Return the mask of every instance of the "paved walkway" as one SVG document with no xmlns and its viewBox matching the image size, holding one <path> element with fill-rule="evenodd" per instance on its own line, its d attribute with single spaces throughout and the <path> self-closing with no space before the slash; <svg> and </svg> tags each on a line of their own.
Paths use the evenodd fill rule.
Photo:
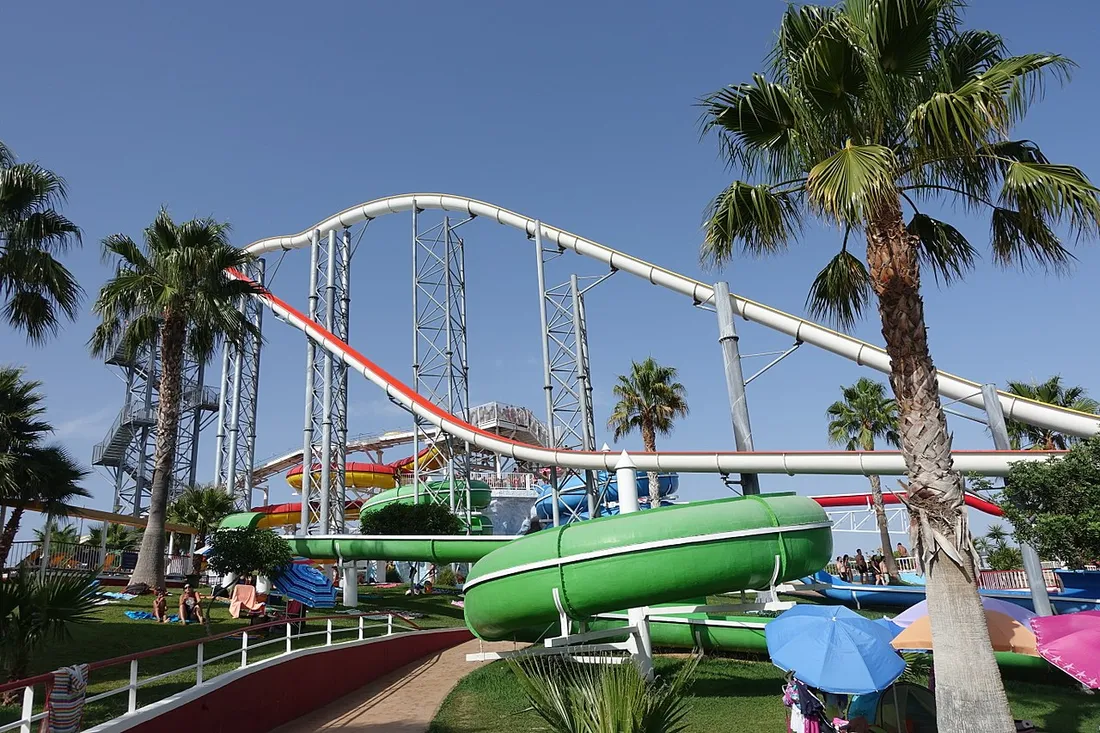
<svg viewBox="0 0 1100 733">
<path fill-rule="evenodd" d="M 464 655 L 480 651 L 506 651 L 516 648 L 511 642 L 483 643 L 473 640 L 409 664 L 315 711 L 276 729 L 278 733 L 305 733 L 311 731 L 327 731 L 383 733 L 425 733 L 444 699 L 461 678 L 483 664 L 467 662 Z"/>
</svg>

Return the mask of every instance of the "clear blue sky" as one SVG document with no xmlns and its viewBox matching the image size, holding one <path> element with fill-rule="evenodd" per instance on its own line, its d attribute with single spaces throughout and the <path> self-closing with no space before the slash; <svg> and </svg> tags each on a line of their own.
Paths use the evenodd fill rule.
<svg viewBox="0 0 1100 733">
<path fill-rule="evenodd" d="M 601 4 L 449 3 L 22 3 L 5 6 L 5 56 L 17 62 L 0 65 L 0 138 L 25 159 L 36 159 L 67 177 L 71 189 L 66 213 L 84 229 L 85 246 L 66 260 L 92 296 L 109 273 L 99 258 L 99 239 L 120 230 L 136 237 L 163 204 L 178 218 L 210 214 L 234 223 L 236 243 L 301 230 L 345 205 L 410 190 L 455 192 L 499 203 L 688 274 L 716 279 L 698 267 L 701 211 L 728 179 L 712 140 L 699 142 L 695 99 L 758 70 L 785 3 L 769 0 L 758 3 Z M 960 287 L 925 289 L 933 354 L 939 367 L 986 382 L 1057 375 L 1094 388 L 1097 348 L 1076 317 L 1093 313 L 1100 258 L 1093 243 L 1082 244 L 1075 273 L 1067 277 L 999 271 L 987 262 Z M 661 446 L 671 449 L 721 448 L 732 444 L 713 316 L 691 308 L 682 298 L 619 275 L 590 296 L 589 309 L 598 424 L 607 417 L 611 382 L 634 359 L 650 355 L 680 368 L 692 413 Z M 542 408 L 532 246 L 519 235 L 478 222 L 466 230 L 473 401 L 502 400 Z M 1100 56 L 1095 45 L 1100 6 L 1083 0 L 1064 0 L 1038 13 L 1033 2 L 983 0 L 969 13 L 969 23 L 1004 33 L 1015 51 L 1063 51 L 1082 66 L 1067 89 L 1054 88 L 1018 133 L 1039 141 L 1051 159 L 1078 165 L 1099 179 L 1094 100 L 1100 97 Z M 113 371 L 89 358 L 84 345 L 94 323 L 87 314 L 46 347 L 37 350 L 0 329 L 0 354 L 43 381 L 58 438 L 86 461 L 121 406 L 122 385 Z M 410 377 L 408 218 L 373 225 L 353 265 L 352 342 L 397 374 Z M 751 386 L 749 398 L 758 449 L 824 449 L 824 408 L 864 371 L 844 360 L 806 348 Z M 300 441 L 303 350 L 301 336 L 270 318 L 262 373 L 259 455 L 286 450 Z M 808 284 L 838 243 L 836 231 L 812 228 L 791 255 L 764 261 L 740 260 L 723 273 L 736 292 L 800 314 Z M 408 420 L 367 383 L 354 382 L 350 396 L 353 433 L 404 426 Z M 764 477 L 764 489 L 822 493 L 867 488 L 863 478 Z M 273 287 L 301 305 L 307 261 L 300 251 L 286 256 Z M 786 338 L 746 324 L 741 345 L 747 353 L 785 348 Z M 725 492 L 716 477 L 685 477 L 685 498 L 715 497 Z M 956 447 L 990 447 L 981 427 L 953 419 Z M 987 222 L 955 217 L 979 248 L 986 242 Z M 97 474 L 89 483 L 96 507 L 110 504 L 110 485 Z M 881 343 L 873 317 L 858 327 L 857 336 Z M 838 550 L 873 543 L 867 538 L 838 538 Z M 566 264 L 594 275 L 594 266 L 571 257 Z M 211 443 L 204 446 L 204 475 L 212 472 Z"/>
</svg>

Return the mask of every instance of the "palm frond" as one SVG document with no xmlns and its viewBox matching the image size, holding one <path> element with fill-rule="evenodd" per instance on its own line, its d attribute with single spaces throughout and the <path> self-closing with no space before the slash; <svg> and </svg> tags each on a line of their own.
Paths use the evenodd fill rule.
<svg viewBox="0 0 1100 733">
<path fill-rule="evenodd" d="M 1092 184 L 1081 170 L 1073 166 L 1013 160 L 1006 167 L 1000 200 L 1010 207 L 1044 221 L 1068 225 L 1077 236 L 1100 234 L 1100 191 Z"/>
<path fill-rule="evenodd" d="M 8 246 L 0 251 L 0 296 L 3 300 L 3 317 L 15 328 L 25 332 L 31 343 L 40 343 L 59 330 L 62 317 L 71 320 L 77 316 L 83 292 L 74 276 L 47 251 L 23 246 Z"/>
<path fill-rule="evenodd" d="M 968 79 L 980 74 L 1004 58 L 1006 51 L 1004 40 L 1000 35 L 985 30 L 966 30 L 949 39 L 940 52 L 940 61 L 945 72 L 945 87 L 940 91 L 948 91 L 956 89 Z"/>
<path fill-rule="evenodd" d="M 951 225 L 917 212 L 907 226 L 908 233 L 916 238 L 918 253 L 922 263 L 931 268 L 937 281 L 947 285 L 963 277 L 973 267 L 978 255 L 977 251 L 960 232 Z"/>
<path fill-rule="evenodd" d="M 746 252 L 754 254 L 774 253 L 782 250 L 800 229 L 800 211 L 794 193 L 775 190 L 767 185 L 752 185 L 737 180 L 718 196 L 709 207 L 702 256 L 704 260 L 717 266 L 731 260 L 735 243 L 739 242 Z"/>
<path fill-rule="evenodd" d="M 809 41 L 795 68 L 801 89 L 819 110 L 827 113 L 847 109 L 866 87 L 867 75 L 860 49 L 850 36 L 848 26 L 841 14 L 831 21 L 820 27 Z"/>
<path fill-rule="evenodd" d="M 897 169 L 895 156 L 891 149 L 880 145 L 855 145 L 849 140 L 844 148 L 818 164 L 811 170 L 807 179 L 806 188 L 809 201 L 825 214 L 832 216 L 843 224 L 858 225 L 863 222 L 866 216 L 883 202 L 897 196 L 895 184 Z"/>
<path fill-rule="evenodd" d="M 859 318 L 872 297 L 870 277 L 863 262 L 845 249 L 832 258 L 815 279 L 808 294 L 806 305 L 811 315 L 830 320 L 843 330 L 851 328 Z"/>
<path fill-rule="evenodd" d="M 994 209 L 991 218 L 991 247 L 995 263 L 1003 267 L 1014 265 L 1026 268 L 1032 265 L 1056 271 L 1064 271 L 1075 258 L 1060 242 L 1057 236 L 1042 218 L 1026 213 L 998 207 Z"/>
<path fill-rule="evenodd" d="M 925 72 L 931 62 L 941 26 L 956 23 L 956 0 L 878 0 L 872 1 L 847 2 L 845 8 L 849 16 L 854 18 L 867 35 L 879 66 L 885 73 L 906 77 L 915 77 Z"/>
</svg>

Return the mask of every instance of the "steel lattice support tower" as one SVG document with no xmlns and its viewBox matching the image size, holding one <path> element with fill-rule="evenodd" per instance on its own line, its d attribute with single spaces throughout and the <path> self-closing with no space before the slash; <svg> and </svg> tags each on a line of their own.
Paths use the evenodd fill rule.
<svg viewBox="0 0 1100 733">
<path fill-rule="evenodd" d="M 126 388 L 123 407 L 104 439 L 93 448 L 92 463 L 109 469 L 114 481 L 113 512 L 141 516 L 147 511 L 153 471 L 160 371 L 160 351 L 158 342 L 143 347 L 129 358 L 117 351 L 106 363 L 120 368 Z M 218 393 L 203 384 L 204 366 L 186 357 L 183 366 L 180 418 L 177 436 L 177 451 L 169 491 L 169 500 L 196 483 L 199 445 L 202 431 L 211 423 L 218 406 Z"/>
<path fill-rule="evenodd" d="M 547 287 L 546 282 L 546 265 L 564 254 L 560 248 L 542 246 L 541 222 L 536 222 L 534 235 L 539 293 L 547 422 L 552 444 L 570 450 L 595 450 L 595 428 L 584 294 L 614 273 L 595 278 L 593 282 L 582 289 L 579 278 L 575 273 L 563 284 Z M 551 487 L 556 495 L 563 484 L 573 475 L 582 475 L 588 497 L 589 516 L 595 516 L 599 500 L 594 478 L 591 471 L 580 474 L 551 467 Z M 560 524 L 560 508 L 554 500 L 554 525 Z"/>
<path fill-rule="evenodd" d="M 247 511 L 253 504 L 252 468 L 255 456 L 257 402 L 260 372 L 261 337 L 257 335 L 238 347 L 227 344 L 223 351 L 215 458 L 215 478 L 217 485 L 224 487 L 236 497 L 238 508 Z M 262 328 L 263 304 L 255 297 L 245 297 L 238 308 L 259 332 Z M 265 262 L 258 259 L 247 267 L 246 272 L 256 283 L 263 285 L 265 281 Z"/>
<path fill-rule="evenodd" d="M 453 225 L 449 216 L 441 222 L 421 230 L 420 211 L 413 210 L 413 361 L 414 387 L 417 393 L 454 415 L 469 421 L 469 402 L 464 241 L 456 231 L 474 218 L 469 217 Z M 470 517 L 469 494 L 470 453 L 468 445 L 456 443 L 450 436 L 440 436 L 441 448 L 447 457 L 448 488 L 437 493 L 432 499 L 444 504 L 469 523 Z M 417 457 L 414 468 L 414 482 L 417 502 L 421 490 L 434 491 L 420 481 L 421 471 Z M 420 432 L 429 424 L 415 417 L 414 457 L 420 453 Z"/>
<path fill-rule="evenodd" d="M 346 506 L 345 471 L 347 428 L 347 369 L 345 364 L 307 337 L 305 420 L 303 434 L 302 510 L 299 533 L 343 533 Z M 351 235 L 347 228 L 340 231 L 314 232 L 311 239 L 309 281 L 308 316 L 346 343 L 349 333 Z"/>
</svg>

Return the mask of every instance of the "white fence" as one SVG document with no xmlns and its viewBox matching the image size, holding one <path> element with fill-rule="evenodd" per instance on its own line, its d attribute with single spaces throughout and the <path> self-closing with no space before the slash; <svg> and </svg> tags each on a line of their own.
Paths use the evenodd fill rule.
<svg viewBox="0 0 1100 733">
<path fill-rule="evenodd" d="M 138 554 L 138 549 L 107 549 L 105 557 L 98 545 L 72 544 L 49 542 L 47 569 L 98 571 L 109 574 L 124 574 L 132 570 Z M 43 561 L 43 543 L 35 540 L 13 542 L 4 565 L 4 570 L 41 570 Z M 188 555 L 165 555 L 166 574 L 182 576 L 191 573 L 192 561 Z"/>
<path fill-rule="evenodd" d="M 316 631 L 301 631 L 311 619 L 287 619 L 237 630 L 183 644 L 179 644 L 90 665 L 94 681 L 94 670 L 128 664 L 129 672 L 127 681 L 116 687 L 86 698 L 85 707 L 112 697 L 126 695 L 126 716 L 139 710 L 138 692 L 143 687 L 188 673 L 194 672 L 193 682 L 185 689 L 191 689 L 209 684 L 212 678 L 204 673 L 210 666 L 227 659 L 240 659 L 237 670 L 271 659 L 273 655 L 265 655 L 261 661 L 254 658 L 258 651 L 273 646 L 281 649 L 275 658 L 318 646 L 337 646 L 364 641 L 368 636 L 391 635 L 398 632 L 420 629 L 414 623 L 394 614 L 369 614 L 356 617 L 323 617 L 312 621 L 325 621 L 325 629 Z M 48 674 L 0 685 L 0 692 L 14 691 L 21 694 L 22 702 L 19 720 L 0 724 L 0 733 L 17 730 L 21 733 L 29 733 L 47 716 L 44 711 L 36 712 L 36 688 L 45 684 L 53 675 Z M 139 675 L 141 661 L 179 651 L 183 647 L 195 647 L 194 663 L 143 678 Z M 209 642 L 231 638 L 240 634 L 240 647 L 207 658 L 204 653 Z M 357 624 L 345 627 L 333 627 L 334 618 L 342 622 L 357 618 Z M 272 637 L 259 641 L 261 631 L 274 631 Z M 394 624 L 402 624 L 408 628 L 400 628 Z M 217 674 L 230 671 L 223 668 Z"/>
</svg>

